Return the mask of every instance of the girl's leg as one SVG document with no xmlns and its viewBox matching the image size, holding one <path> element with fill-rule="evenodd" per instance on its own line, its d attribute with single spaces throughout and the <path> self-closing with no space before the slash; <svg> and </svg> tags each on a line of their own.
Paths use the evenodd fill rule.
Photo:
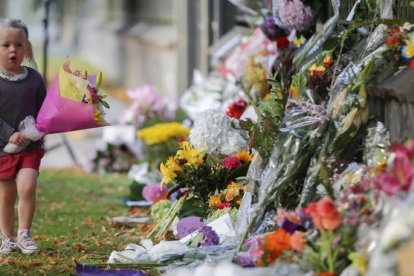
<svg viewBox="0 0 414 276">
<path fill-rule="evenodd" d="M 19 229 L 31 229 L 31 227 L 35 211 L 36 199 L 36 188 L 38 175 L 38 171 L 34 169 L 24 168 L 19 170 L 18 175 L 16 180 L 17 184 L 17 189 L 19 197 L 18 209 L 18 213 Z"/>
<path fill-rule="evenodd" d="M 0 226 L 2 234 L 3 234 L 9 237 L 13 237 L 14 235 L 15 209 L 15 204 L 17 196 L 17 191 L 15 179 L 0 179 Z"/>
</svg>

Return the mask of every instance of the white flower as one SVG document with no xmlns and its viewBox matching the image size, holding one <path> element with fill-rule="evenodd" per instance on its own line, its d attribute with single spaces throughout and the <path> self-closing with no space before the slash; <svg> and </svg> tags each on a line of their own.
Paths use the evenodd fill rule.
<svg viewBox="0 0 414 276">
<path fill-rule="evenodd" d="M 247 138 L 248 140 L 248 135 L 246 131 L 236 129 L 231 125 L 233 121 L 237 126 L 237 121 L 227 116 L 224 112 L 216 110 L 208 110 L 199 114 L 194 123 L 194 126 L 191 131 L 189 137 L 191 144 L 193 144 L 195 148 L 205 147 L 207 153 L 217 155 L 233 155 L 240 151 L 248 149 Z"/>
</svg>

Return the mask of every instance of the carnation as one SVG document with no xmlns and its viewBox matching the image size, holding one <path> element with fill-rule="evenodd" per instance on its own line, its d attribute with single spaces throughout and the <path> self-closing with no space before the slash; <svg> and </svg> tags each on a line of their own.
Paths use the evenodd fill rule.
<svg viewBox="0 0 414 276">
<path fill-rule="evenodd" d="M 248 149 L 248 136 L 247 131 L 236 129 L 232 126 L 232 122 L 236 125 L 238 124 L 237 120 L 230 118 L 223 112 L 216 110 L 208 110 L 201 113 L 196 119 L 194 123 L 194 127 L 191 129 L 189 137 L 191 144 L 193 144 L 195 148 L 200 148 L 205 147 L 207 153 L 215 155 L 235 155 L 237 152 Z"/>
<path fill-rule="evenodd" d="M 151 210 L 151 215 L 154 221 L 154 222 L 158 223 L 161 222 L 164 217 L 165 217 L 172 205 L 171 201 L 169 200 L 162 200 L 152 205 Z"/>
<path fill-rule="evenodd" d="M 167 187 L 166 185 L 162 185 L 161 188 L 159 183 L 154 183 L 147 185 L 143 188 L 142 195 L 146 201 L 151 202 L 151 203 L 156 201 L 156 200 L 160 198 L 167 193 Z"/>
<path fill-rule="evenodd" d="M 228 156 L 224 158 L 223 163 L 224 161 L 224 166 L 228 169 L 234 169 L 238 168 L 241 164 L 240 160 L 235 156 Z"/>
<path fill-rule="evenodd" d="M 306 31 L 312 24 L 314 20 L 315 16 L 315 12 L 310 7 L 305 5 L 301 0 L 273 0 L 274 14 L 278 16 L 275 19 L 276 24 L 281 24 L 281 27 L 289 31 L 294 29 L 298 31 Z"/>
</svg>

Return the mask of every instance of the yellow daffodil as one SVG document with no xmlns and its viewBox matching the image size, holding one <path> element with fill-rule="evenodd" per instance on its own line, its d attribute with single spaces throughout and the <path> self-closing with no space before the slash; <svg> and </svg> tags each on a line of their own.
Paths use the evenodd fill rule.
<svg viewBox="0 0 414 276">
<path fill-rule="evenodd" d="M 237 153 L 236 156 L 241 162 L 245 162 L 246 163 L 251 161 L 252 159 L 252 157 L 248 151 L 241 151 Z"/>
<path fill-rule="evenodd" d="M 176 158 L 178 159 L 185 160 L 187 161 L 186 165 L 188 165 L 203 164 L 204 160 L 204 152 L 203 154 L 204 148 L 196 149 L 194 149 L 190 143 L 186 141 L 181 144 L 182 149 L 177 151 Z"/>
<path fill-rule="evenodd" d="M 215 205 L 220 204 L 222 203 L 220 197 L 215 195 L 211 196 L 209 198 L 209 206 L 217 206 Z"/>
</svg>

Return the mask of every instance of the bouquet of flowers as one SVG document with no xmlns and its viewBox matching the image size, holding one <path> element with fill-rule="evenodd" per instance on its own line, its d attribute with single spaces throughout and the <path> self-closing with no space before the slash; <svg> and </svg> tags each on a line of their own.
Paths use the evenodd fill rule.
<svg viewBox="0 0 414 276">
<path fill-rule="evenodd" d="M 72 72 L 69 66 L 70 62 L 67 58 L 61 67 L 50 88 L 38 114 L 36 119 L 30 116 L 20 123 L 19 131 L 34 141 L 41 139 L 45 135 L 99 127 L 108 125 L 104 118 L 105 113 L 103 107 L 110 108 L 104 99 L 106 95 L 103 90 L 99 89 L 102 81 L 102 75 L 100 72 L 97 77 L 93 76 L 88 76 L 86 73 L 82 74 L 78 71 Z M 19 147 L 9 142 L 4 149 L 5 152 L 14 153 L 21 151 L 25 147 Z"/>
<path fill-rule="evenodd" d="M 144 160 L 147 160 L 151 166 L 157 168 L 162 161 L 166 159 L 177 151 L 179 144 L 187 139 L 190 132 L 190 128 L 184 126 L 178 122 L 170 122 L 166 123 L 159 123 L 155 125 L 141 129 L 137 133 L 138 138 L 145 142 L 145 146 L 143 150 Z"/>
<path fill-rule="evenodd" d="M 175 190 L 181 188 L 186 188 L 191 196 L 202 200 L 206 204 L 211 196 L 217 191 L 224 191 L 230 182 L 240 176 L 245 176 L 251 160 L 244 159 L 245 154 L 241 153 L 233 158 L 229 159 L 221 159 L 210 154 L 205 153 L 205 148 L 194 148 L 193 145 L 186 141 L 183 141 L 175 156 L 170 158 L 165 162 L 160 164 L 160 172 L 163 177 L 161 183 L 166 184 L 173 183 L 175 186 L 170 190 Z"/>
</svg>

